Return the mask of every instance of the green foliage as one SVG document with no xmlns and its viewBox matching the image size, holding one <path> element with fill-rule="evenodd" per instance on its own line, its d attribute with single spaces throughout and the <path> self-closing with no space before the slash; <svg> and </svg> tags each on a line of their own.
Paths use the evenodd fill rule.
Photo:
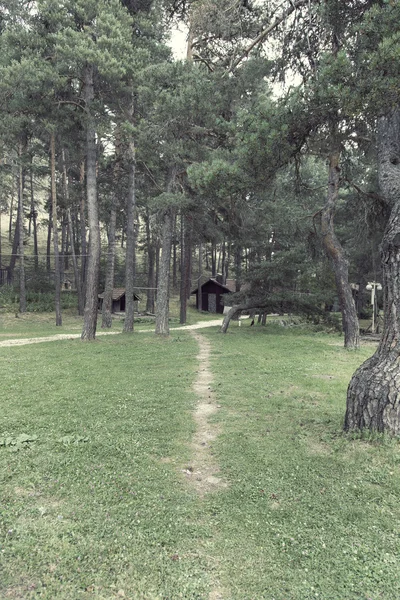
<svg viewBox="0 0 400 600">
<path fill-rule="evenodd" d="M 33 290 L 28 287 L 26 296 L 27 300 L 27 312 L 43 313 L 50 312 L 54 309 L 54 291 L 37 291 Z M 19 301 L 19 290 L 9 286 L 2 286 L 0 289 L 0 303 L 2 310 L 7 312 L 18 311 Z M 63 291 L 61 295 L 61 307 L 66 310 L 77 307 L 77 294 L 73 291 Z M 42 286 L 44 290 L 51 288 L 47 278 L 47 285 Z M 38 289 L 43 289 L 39 283 L 36 287 Z"/>
</svg>

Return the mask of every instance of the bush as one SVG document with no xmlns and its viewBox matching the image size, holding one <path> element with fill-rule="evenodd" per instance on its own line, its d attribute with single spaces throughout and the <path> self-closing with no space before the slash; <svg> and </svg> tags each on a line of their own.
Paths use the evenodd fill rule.
<svg viewBox="0 0 400 600">
<path fill-rule="evenodd" d="M 37 291 L 27 290 L 27 312 L 36 312 L 40 313 L 45 312 L 51 312 L 55 310 L 54 291 Z M 0 308 L 4 309 L 8 312 L 17 312 L 19 308 L 19 290 L 12 286 L 2 286 L 0 289 Z M 64 310 L 77 307 L 77 293 L 74 291 L 63 291 L 61 295 L 61 308 Z"/>
</svg>

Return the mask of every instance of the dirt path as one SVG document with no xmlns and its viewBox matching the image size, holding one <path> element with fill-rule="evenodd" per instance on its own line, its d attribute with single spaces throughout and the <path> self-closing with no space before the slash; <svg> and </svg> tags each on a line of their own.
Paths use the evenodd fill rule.
<svg viewBox="0 0 400 600">
<path fill-rule="evenodd" d="M 227 487 L 227 483 L 219 476 L 219 467 L 212 451 L 212 444 L 220 432 L 219 426 L 209 421 L 210 417 L 215 414 L 219 407 L 212 389 L 212 374 L 210 366 L 210 344 L 204 336 L 196 332 L 190 332 L 199 345 L 199 352 L 197 358 L 199 362 L 197 377 L 193 385 L 193 389 L 199 399 L 193 416 L 196 424 L 196 430 L 192 442 L 192 457 L 190 465 L 184 472 L 189 485 L 194 488 L 200 497 Z M 209 592 L 208 600 L 222 600 L 228 596 L 215 579 L 213 589 Z"/>
<path fill-rule="evenodd" d="M 194 414 L 194 419 L 196 423 L 196 431 L 192 443 L 193 454 L 189 468 L 184 470 L 187 478 L 200 496 L 226 487 L 226 483 L 218 476 L 219 468 L 212 452 L 212 443 L 216 438 L 219 432 L 217 424 L 210 423 L 209 418 L 219 409 L 212 388 L 212 374 L 210 368 L 210 345 L 207 339 L 199 333 L 191 333 L 199 345 L 199 353 L 197 357 L 199 364 L 197 377 L 193 385 L 193 389 L 199 399 Z"/>
<path fill-rule="evenodd" d="M 49 342 L 70 339 L 77 339 L 81 337 L 81 333 L 75 334 L 56 334 L 51 336 L 30 338 L 17 338 L 0 341 L 0 347 L 23 346 L 21 345 L 34 344 L 44 342 Z M 221 325 L 221 319 L 208 321 L 202 321 L 195 324 L 181 327 L 173 327 L 169 330 L 192 330 Z M 96 333 L 96 337 L 107 335 L 115 335 L 121 333 L 120 331 L 103 332 L 101 331 Z M 140 330 L 136 330 L 137 333 L 151 333 L 151 330 Z"/>
</svg>

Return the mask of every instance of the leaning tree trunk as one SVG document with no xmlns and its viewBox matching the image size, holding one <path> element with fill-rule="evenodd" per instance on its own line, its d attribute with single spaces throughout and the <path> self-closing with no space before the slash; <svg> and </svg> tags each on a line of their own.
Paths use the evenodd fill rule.
<svg viewBox="0 0 400 600">
<path fill-rule="evenodd" d="M 169 286 L 170 264 L 174 222 L 175 216 L 175 212 L 173 208 L 168 208 L 164 211 L 162 237 L 162 250 L 159 269 L 156 306 L 156 314 L 155 333 L 159 335 L 169 336 Z"/>
<path fill-rule="evenodd" d="M 249 307 L 245 304 L 242 304 L 238 305 L 233 305 L 225 315 L 220 329 L 220 333 L 226 333 L 229 326 L 231 320 L 238 314 L 243 310 L 247 309 Z"/>
<path fill-rule="evenodd" d="M 378 125 L 378 166 L 381 194 L 393 208 L 383 237 L 381 248 L 383 274 L 384 306 L 384 321 L 382 337 L 378 348 L 374 355 L 362 364 L 354 374 L 348 387 L 347 404 L 344 427 L 345 431 L 368 429 L 400 435 L 400 267 L 400 109 L 396 109 L 388 116 L 380 118 Z"/>
<path fill-rule="evenodd" d="M 126 242 L 126 261 L 125 278 L 126 300 L 126 308 L 124 325 L 123 330 L 124 334 L 133 332 L 134 326 L 134 287 L 135 265 L 135 230 L 134 221 L 136 201 L 136 173 L 135 150 L 134 141 L 130 140 L 128 149 L 129 179 L 127 205 Z"/>
<path fill-rule="evenodd" d="M 91 106 L 94 99 L 93 69 L 93 65 L 88 65 L 85 70 L 85 96 L 87 124 L 86 136 L 87 166 L 87 200 L 89 231 L 89 252 L 87 264 L 86 289 L 83 327 L 81 339 L 89 341 L 95 339 L 98 311 L 98 287 L 101 245 L 100 244 L 100 231 L 98 211 L 97 196 L 96 157 L 96 137 L 94 121 Z"/>
<path fill-rule="evenodd" d="M 54 261 L 55 277 L 55 302 L 56 322 L 56 326 L 62 326 L 61 303 L 61 275 L 60 268 L 61 266 L 60 261 L 58 241 L 57 207 L 56 178 L 55 149 L 55 136 L 52 132 L 50 141 L 51 183 L 51 194 L 52 214 L 53 236 Z"/>
<path fill-rule="evenodd" d="M 339 163 L 340 155 L 339 151 L 331 152 L 329 163 L 329 175 L 327 199 L 324 207 L 321 212 L 321 231 L 323 244 L 325 251 L 331 262 L 335 277 L 337 291 L 339 298 L 339 304 L 342 316 L 342 323 L 344 334 L 344 346 L 348 349 L 357 349 L 359 346 L 359 324 L 355 305 L 350 285 L 348 279 L 348 263 L 341 245 L 335 234 L 333 222 L 336 203 L 338 197 L 340 184 L 340 172 Z"/>
</svg>

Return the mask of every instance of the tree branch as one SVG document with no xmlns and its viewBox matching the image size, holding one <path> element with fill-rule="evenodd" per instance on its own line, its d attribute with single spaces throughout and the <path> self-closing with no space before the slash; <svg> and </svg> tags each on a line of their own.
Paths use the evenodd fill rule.
<svg viewBox="0 0 400 600">
<path fill-rule="evenodd" d="M 231 68 L 233 70 L 246 58 L 256 45 L 264 41 L 265 38 L 283 21 L 292 13 L 298 8 L 306 4 L 307 0 L 299 0 L 295 2 L 290 1 L 290 6 L 278 17 L 267 27 L 261 31 L 259 35 L 249 44 L 240 57 L 236 59 Z"/>
</svg>

